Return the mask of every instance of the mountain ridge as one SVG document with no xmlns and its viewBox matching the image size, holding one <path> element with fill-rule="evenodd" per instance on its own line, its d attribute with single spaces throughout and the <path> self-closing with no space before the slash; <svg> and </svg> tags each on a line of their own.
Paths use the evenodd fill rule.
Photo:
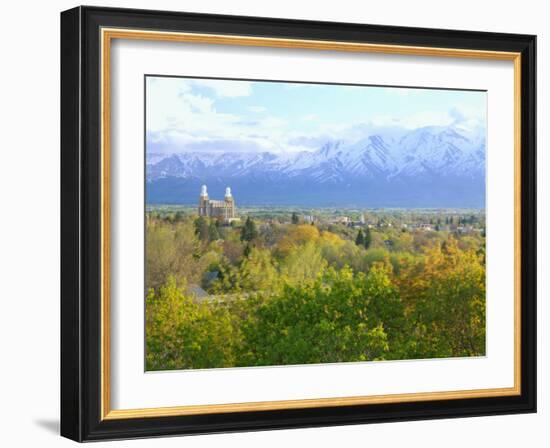
<svg viewBox="0 0 550 448">
<path fill-rule="evenodd" d="M 315 205 L 406 206 L 414 207 L 445 206 L 483 207 L 485 203 L 485 135 L 456 126 L 439 127 L 430 126 L 408 131 L 374 132 L 353 141 L 341 139 L 328 139 L 315 150 L 280 154 L 269 152 L 185 152 L 176 150 L 162 154 L 150 152 L 146 156 L 147 203 L 195 203 L 201 183 L 207 184 L 212 192 L 231 186 L 240 204 Z"/>
</svg>

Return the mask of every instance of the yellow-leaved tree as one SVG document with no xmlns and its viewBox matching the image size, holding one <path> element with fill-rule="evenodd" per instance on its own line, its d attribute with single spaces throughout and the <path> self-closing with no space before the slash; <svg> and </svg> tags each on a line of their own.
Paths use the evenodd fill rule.
<svg viewBox="0 0 550 448">
<path fill-rule="evenodd" d="M 416 346 L 412 357 L 422 357 L 429 358 L 438 357 L 479 356 L 485 354 L 485 268 L 483 256 L 472 250 L 461 250 L 452 236 L 441 244 L 427 249 L 424 257 L 417 263 L 404 270 L 399 281 L 401 294 L 408 310 L 408 316 L 414 328 L 413 337 Z"/>
</svg>

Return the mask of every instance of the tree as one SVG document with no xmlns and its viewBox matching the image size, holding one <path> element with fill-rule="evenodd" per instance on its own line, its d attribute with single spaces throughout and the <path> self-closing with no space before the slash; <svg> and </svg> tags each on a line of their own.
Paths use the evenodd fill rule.
<svg viewBox="0 0 550 448">
<path fill-rule="evenodd" d="M 296 244 L 304 244 L 310 241 L 316 241 L 320 235 L 319 231 L 317 227 L 304 224 L 300 224 L 292 228 L 289 234 L 291 241 Z"/>
<path fill-rule="evenodd" d="M 410 268 L 400 279 L 400 291 L 404 302 L 410 305 L 409 319 L 415 327 L 411 334 L 415 334 L 416 346 L 412 357 L 432 358 L 440 357 L 475 356 L 485 355 L 485 270 L 483 255 L 471 249 L 464 251 L 459 248 L 455 238 L 450 237 L 443 244 L 434 246 L 427 250 L 421 262 Z"/>
<path fill-rule="evenodd" d="M 216 241 L 221 238 L 216 223 L 213 221 L 211 221 L 208 227 L 208 237 L 209 241 Z"/>
<path fill-rule="evenodd" d="M 358 232 L 355 242 L 357 246 L 363 246 L 365 243 L 364 235 L 361 229 Z"/>
<path fill-rule="evenodd" d="M 293 224 L 299 224 L 299 218 L 296 212 L 293 212 L 291 218 L 292 225 Z"/>
<path fill-rule="evenodd" d="M 285 287 L 281 293 L 258 302 L 249 312 L 248 317 L 243 324 L 243 346 L 238 365 L 275 365 L 377 360 L 384 359 L 389 348 L 387 335 L 381 322 L 382 317 L 373 315 L 372 323 L 369 319 L 370 314 L 369 305 L 371 298 L 369 291 L 383 300 L 384 294 L 393 292 L 385 283 L 378 284 L 378 278 L 372 278 L 368 283 L 363 273 L 355 275 L 348 267 L 338 271 L 329 268 L 324 276 L 312 283 L 307 282 Z"/>
<path fill-rule="evenodd" d="M 252 248 L 249 253 L 248 257 L 244 258 L 241 265 L 239 273 L 240 274 L 239 283 L 242 290 L 246 292 L 254 292 L 261 291 L 269 293 L 277 290 L 280 280 L 277 268 L 269 250 L 264 249 Z"/>
<path fill-rule="evenodd" d="M 150 290 L 146 299 L 146 370 L 187 369 L 225 367 L 235 366 L 234 349 L 239 340 L 239 336 L 233 324 L 231 316 L 226 308 L 208 303 L 197 303 L 191 298 L 185 295 L 177 285 L 173 277 L 168 277 L 167 282 L 156 291 Z"/>
<path fill-rule="evenodd" d="M 340 236 L 336 234 L 329 231 L 323 231 L 320 238 L 321 240 L 321 244 L 330 244 L 336 247 L 338 247 L 342 246 L 345 242 Z"/>
<path fill-rule="evenodd" d="M 209 227 L 208 223 L 204 217 L 202 216 L 201 216 L 196 219 L 194 223 L 195 229 L 195 233 L 200 240 L 204 242 L 209 240 Z"/>
<path fill-rule="evenodd" d="M 364 241 L 364 245 L 366 249 L 369 249 L 372 243 L 372 238 L 371 231 L 369 227 L 367 227 L 365 232 Z"/>
<path fill-rule="evenodd" d="M 328 264 L 322 255 L 320 248 L 312 242 L 309 242 L 304 245 L 293 248 L 281 264 L 281 274 L 288 284 L 297 284 L 309 280 L 315 279 L 324 272 Z"/>
<path fill-rule="evenodd" d="M 241 230 L 241 241 L 246 241 L 250 242 L 258 237 L 258 232 L 255 224 L 253 220 L 249 217 L 247 217 L 247 218 L 244 225 Z"/>
<path fill-rule="evenodd" d="M 305 224 L 299 224 L 291 227 L 287 234 L 280 239 L 277 244 L 277 251 L 279 255 L 285 256 L 294 248 L 305 244 L 311 241 L 316 242 L 320 237 L 320 233 L 317 227 Z"/>
<path fill-rule="evenodd" d="M 369 298 L 368 309 L 368 322 L 371 327 L 382 327 L 387 336 L 387 341 L 389 348 L 388 352 L 384 356 L 385 359 L 406 359 L 408 356 L 410 341 L 409 323 L 405 317 L 405 309 L 400 296 L 399 291 L 395 284 L 392 273 L 392 264 L 386 262 L 377 262 L 373 264 L 367 275 L 363 286 L 365 294 Z"/>
<path fill-rule="evenodd" d="M 147 288 L 156 288 L 166 282 L 169 275 L 174 275 L 177 285 L 184 282 L 193 283 L 199 282 L 206 265 L 211 262 L 210 255 L 208 251 L 197 256 L 197 252 L 200 246 L 192 220 L 174 224 L 170 224 L 159 221 L 147 222 L 145 239 L 146 247 L 145 255 L 146 267 L 145 271 Z"/>
</svg>

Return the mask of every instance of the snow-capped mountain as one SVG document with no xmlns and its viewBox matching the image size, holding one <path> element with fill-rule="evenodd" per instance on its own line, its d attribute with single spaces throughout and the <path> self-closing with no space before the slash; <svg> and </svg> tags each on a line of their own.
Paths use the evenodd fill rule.
<svg viewBox="0 0 550 448">
<path fill-rule="evenodd" d="M 483 133 L 451 126 L 447 127 L 425 127 L 410 131 L 403 130 L 372 133 L 356 141 L 329 140 L 314 151 L 304 151 L 290 154 L 221 152 L 180 152 L 175 148 L 171 154 L 147 153 L 147 199 L 149 203 L 195 203 L 201 183 L 207 184 L 213 197 L 226 186 L 232 186 L 237 201 L 243 204 L 274 204 L 331 206 L 338 205 L 426 207 L 477 207 L 485 205 L 485 137 Z"/>
</svg>

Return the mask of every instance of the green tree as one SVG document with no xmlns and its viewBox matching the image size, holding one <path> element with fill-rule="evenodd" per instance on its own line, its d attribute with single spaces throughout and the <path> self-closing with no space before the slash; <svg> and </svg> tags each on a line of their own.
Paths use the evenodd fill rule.
<svg viewBox="0 0 550 448">
<path fill-rule="evenodd" d="M 239 365 L 275 365 L 353 361 L 362 361 L 384 359 L 389 349 L 388 338 L 382 323 L 369 320 L 369 305 L 370 299 L 366 290 L 366 277 L 362 274 L 354 275 L 348 267 L 340 271 L 329 269 L 324 276 L 313 283 L 305 283 L 294 286 L 287 286 L 282 293 L 268 299 L 257 299 L 242 327 L 243 343 L 239 357 Z M 377 294 L 381 293 L 373 283 L 377 280 L 373 279 L 370 286 Z M 386 285 L 379 285 L 383 291 Z"/>
<path fill-rule="evenodd" d="M 355 240 L 355 244 L 359 246 L 363 246 L 365 243 L 364 235 L 361 229 L 360 229 Z"/>
<path fill-rule="evenodd" d="M 364 289 L 365 295 L 369 298 L 368 309 L 368 319 L 370 327 L 382 327 L 387 335 L 388 350 L 384 357 L 386 359 L 407 359 L 410 349 L 410 339 L 409 324 L 405 316 L 405 309 L 399 291 L 394 282 L 392 276 L 392 265 L 386 261 L 374 263 L 367 274 L 364 284 Z"/>
<path fill-rule="evenodd" d="M 235 365 L 234 350 L 239 341 L 239 336 L 233 324 L 232 317 L 226 308 L 207 303 L 197 303 L 191 298 L 184 295 L 181 288 L 177 286 L 174 278 L 170 276 L 165 284 L 156 292 L 150 289 L 146 301 L 146 370 L 187 369 L 226 367 Z"/>
<path fill-rule="evenodd" d="M 309 280 L 315 279 L 322 274 L 328 265 L 327 261 L 323 257 L 320 248 L 313 242 L 309 242 L 304 245 L 296 247 L 292 249 L 282 263 L 281 270 L 281 274 L 287 283 L 296 284 Z"/>
<path fill-rule="evenodd" d="M 234 266 L 226 260 L 222 260 L 218 267 L 218 274 L 216 279 L 211 283 L 208 291 L 212 294 L 232 294 L 241 291 L 241 276 L 238 267 Z"/>
<path fill-rule="evenodd" d="M 372 236 L 371 231 L 369 227 L 367 227 L 365 231 L 364 241 L 364 245 L 366 249 L 369 249 L 372 243 Z"/>
<path fill-rule="evenodd" d="M 241 241 L 245 241 L 250 242 L 257 238 L 258 236 L 258 232 L 256 226 L 256 225 L 253 220 L 249 217 L 248 216 L 241 230 Z"/>
<path fill-rule="evenodd" d="M 299 224 L 299 218 L 296 212 L 293 212 L 291 218 L 291 223 L 294 224 Z"/>
<path fill-rule="evenodd" d="M 248 257 L 243 259 L 240 269 L 240 277 L 239 281 L 241 289 L 246 292 L 253 292 L 262 291 L 270 293 L 277 290 L 280 282 L 279 274 L 277 268 L 269 250 L 264 249 L 252 248 Z"/>
<path fill-rule="evenodd" d="M 186 221 L 172 225 L 161 221 L 147 222 L 145 240 L 146 246 L 145 257 L 146 267 L 145 272 L 147 288 L 156 288 L 167 281 L 168 275 L 173 275 L 178 283 L 195 283 L 199 282 L 206 265 L 212 261 L 205 258 L 212 256 L 209 252 L 201 253 L 198 257 L 199 242 L 195 233 L 192 221 Z"/>
<path fill-rule="evenodd" d="M 208 237 L 209 241 L 215 241 L 221 238 L 218 230 L 218 227 L 214 221 L 211 221 L 208 227 Z"/>
<path fill-rule="evenodd" d="M 203 216 L 199 216 L 194 222 L 195 229 L 195 233 L 199 239 L 201 241 L 206 242 L 204 241 L 209 241 L 209 225 L 207 221 Z"/>
</svg>

